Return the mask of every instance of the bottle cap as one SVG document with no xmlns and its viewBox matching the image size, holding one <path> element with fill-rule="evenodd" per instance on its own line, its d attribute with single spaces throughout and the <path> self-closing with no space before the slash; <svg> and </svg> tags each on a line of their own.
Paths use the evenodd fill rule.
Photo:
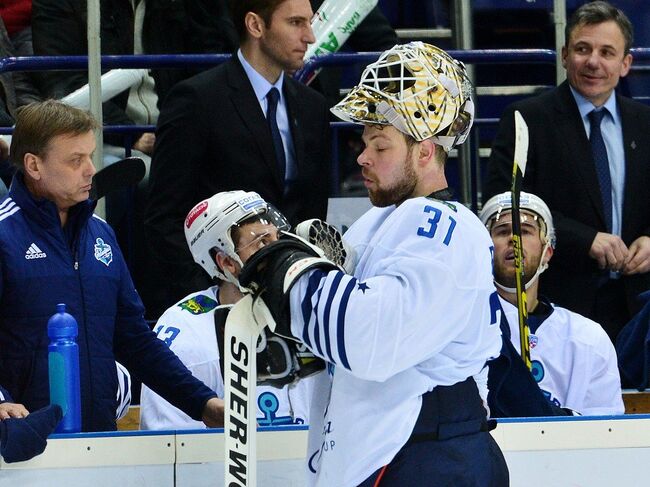
<svg viewBox="0 0 650 487">
<path fill-rule="evenodd" d="M 48 321 L 48 336 L 51 338 L 75 338 L 78 334 L 78 324 L 73 316 L 66 312 L 66 306 L 64 303 L 56 304 L 56 312 Z"/>
</svg>

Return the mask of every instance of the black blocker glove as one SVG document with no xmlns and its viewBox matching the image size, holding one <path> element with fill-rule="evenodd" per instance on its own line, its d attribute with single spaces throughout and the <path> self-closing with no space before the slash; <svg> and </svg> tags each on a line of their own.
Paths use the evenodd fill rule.
<svg viewBox="0 0 650 487">
<path fill-rule="evenodd" d="M 291 333 L 290 326 L 289 294 L 292 287 L 302 275 L 313 269 L 332 270 L 339 270 L 339 267 L 326 258 L 317 249 L 298 237 L 286 233 L 282 238 L 264 247 L 250 257 L 242 269 L 239 278 L 240 285 L 251 290 L 256 299 L 261 299 L 269 310 L 276 326 L 273 333 L 298 341 Z"/>
</svg>

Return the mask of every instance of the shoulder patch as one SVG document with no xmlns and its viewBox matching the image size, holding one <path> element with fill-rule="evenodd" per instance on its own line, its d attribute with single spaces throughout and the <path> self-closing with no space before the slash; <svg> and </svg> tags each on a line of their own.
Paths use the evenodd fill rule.
<svg viewBox="0 0 650 487">
<path fill-rule="evenodd" d="M 216 308 L 218 304 L 216 300 L 213 299 L 206 295 L 200 294 L 182 302 L 177 305 L 182 309 L 189 312 L 194 315 L 206 313 Z"/>
</svg>

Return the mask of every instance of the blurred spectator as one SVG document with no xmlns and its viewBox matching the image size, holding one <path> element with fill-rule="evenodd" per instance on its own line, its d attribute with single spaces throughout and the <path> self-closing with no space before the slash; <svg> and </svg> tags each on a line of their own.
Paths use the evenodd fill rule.
<svg viewBox="0 0 650 487">
<path fill-rule="evenodd" d="M 484 200 L 510 187 L 514 146 L 514 111 L 519 110 L 528 124 L 530 141 L 523 188 L 542 197 L 552 210 L 559 240 L 554 263 L 541 280 L 541 292 L 554 302 L 600 323 L 613 341 L 620 329 L 638 309 L 636 295 L 650 288 L 650 175 L 648 168 L 650 144 L 647 134 L 650 129 L 650 107 L 614 93 L 620 78 L 628 74 L 631 64 L 632 26 L 624 13 L 605 2 L 598 1 L 583 5 L 573 14 L 566 27 L 566 44 L 562 50 L 563 64 L 567 70 L 568 80 L 549 92 L 511 105 L 503 114 L 490 158 Z"/>
<path fill-rule="evenodd" d="M 32 0 L 3 0 L 0 4 L 0 17 L 4 25 L 1 35 L 2 57 L 9 56 L 33 56 L 31 21 L 32 13 Z M 16 105 L 18 107 L 43 99 L 35 85 L 31 73 L 16 71 L 11 73 L 15 87 Z"/>
<path fill-rule="evenodd" d="M 210 281 L 200 267 L 193 262 L 183 236 L 183 221 L 195 202 L 222 191 L 237 189 L 255 191 L 281 211 L 292 224 L 310 218 L 325 216 L 329 186 L 330 160 L 330 143 L 327 106 L 322 95 L 285 75 L 283 71 L 295 71 L 303 65 L 303 57 L 308 45 L 315 41 L 310 24 L 312 11 L 308 0 L 259 1 L 235 0 L 230 4 L 235 25 L 242 40 L 239 51 L 228 62 L 176 85 L 165 101 L 158 124 L 156 145 L 151 169 L 149 201 L 145 221 L 148 246 L 158 262 L 152 267 L 161 274 L 151 289 L 156 295 L 145 298 L 150 314 L 162 311 L 189 293 L 209 287 Z M 277 98 L 274 105 L 273 92 Z"/>
<path fill-rule="evenodd" d="M 152 0 L 101 0 L 101 49 L 103 55 L 202 53 L 231 52 L 235 47 L 235 33 L 222 0 L 186 0 L 176 1 Z M 33 22 L 34 54 L 49 56 L 87 54 L 87 0 L 34 0 L 33 5 Z M 175 83 L 196 73 L 197 69 L 153 69 L 150 76 L 138 85 L 103 104 L 104 124 L 112 125 L 155 124 L 158 116 L 158 106 Z M 40 76 L 40 82 L 44 93 L 53 98 L 62 98 L 88 82 L 86 72 L 54 71 Z M 154 134 L 142 134 L 136 140 L 132 147 L 147 154 L 152 154 Z M 122 145 L 122 136 L 107 135 L 104 140 L 117 146 Z"/>
<path fill-rule="evenodd" d="M 21 1 L 0 3 L 0 58 L 19 56 L 28 56 L 32 54 L 30 21 L 31 17 L 31 0 L 27 2 Z M 31 102 L 40 100 L 40 96 L 30 77 L 24 72 L 15 71 L 0 73 L 0 127 L 13 127 L 17 108 Z M 1 136 L 0 141 L 0 196 L 5 195 L 16 168 L 8 161 L 10 136 Z M 10 23 L 11 33 L 5 27 L 5 19 Z"/>
</svg>

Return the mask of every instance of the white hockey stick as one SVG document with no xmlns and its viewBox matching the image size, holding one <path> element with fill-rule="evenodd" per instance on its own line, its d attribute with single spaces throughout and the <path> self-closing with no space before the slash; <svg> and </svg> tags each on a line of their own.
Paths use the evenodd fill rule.
<svg viewBox="0 0 650 487">
<path fill-rule="evenodd" d="M 256 486 L 256 362 L 256 344 L 261 331 L 252 315 L 253 299 L 252 295 L 246 295 L 233 307 L 228 315 L 225 327 L 224 350 L 225 358 L 224 369 L 225 409 L 224 429 L 225 441 L 225 485 L 235 487 L 252 487 Z"/>
<path fill-rule="evenodd" d="M 267 325 L 271 331 L 275 331 L 275 322 L 262 299 L 256 299 L 248 293 L 231 309 L 226 320 L 224 338 L 224 397 L 225 405 L 224 424 L 225 446 L 225 485 L 229 487 L 255 487 L 257 478 L 256 463 L 256 441 L 257 423 L 256 419 L 257 347 L 258 339 Z"/>
<path fill-rule="evenodd" d="M 379 0 L 325 0 L 312 18 L 311 24 L 316 41 L 309 46 L 304 57 L 305 61 L 316 55 L 336 53 L 347 40 L 351 34 L 377 4 Z M 307 81 L 307 85 L 316 77 L 318 70 Z"/>
</svg>

